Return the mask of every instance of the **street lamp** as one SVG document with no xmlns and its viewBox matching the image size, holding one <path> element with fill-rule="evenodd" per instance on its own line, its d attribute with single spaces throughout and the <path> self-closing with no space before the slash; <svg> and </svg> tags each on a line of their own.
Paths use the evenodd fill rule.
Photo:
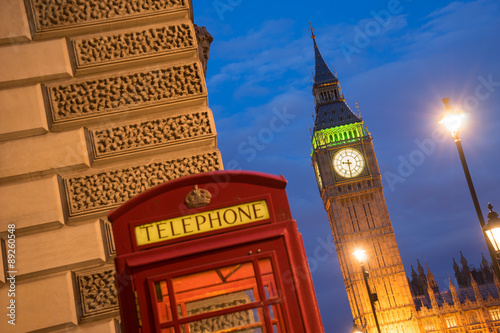
<svg viewBox="0 0 500 333">
<path fill-rule="evenodd" d="M 493 208 L 490 202 L 487 207 L 491 210 L 488 214 L 488 220 L 486 225 L 483 229 L 484 233 L 485 232 L 494 248 L 497 253 L 500 252 L 500 219 L 497 213 L 492 210 Z"/>
<path fill-rule="evenodd" d="M 381 333 L 380 327 L 379 326 L 378 319 L 376 314 L 374 302 L 378 301 L 378 297 L 376 293 L 371 293 L 367 278 L 369 275 L 364 266 L 364 262 L 366 258 L 365 251 L 360 249 L 358 249 L 353 253 L 358 260 L 361 266 L 362 273 L 363 275 L 366 288 L 369 298 L 372 311 L 378 332 Z M 353 332 L 355 332 L 354 327 L 353 328 Z"/>
<path fill-rule="evenodd" d="M 484 218 L 480 208 L 478 200 L 468 167 L 463 150 L 459 133 L 462 124 L 465 119 L 465 115 L 457 110 L 453 110 L 449 103 L 449 98 L 445 98 L 442 100 L 445 105 L 446 114 L 440 119 L 439 123 L 444 125 L 450 130 L 452 137 L 455 141 L 470 192 L 479 221 L 483 234 L 485 225 Z M 485 241 L 492 260 L 494 270 L 498 278 L 500 279 L 500 269 L 496 255 L 491 242 Z"/>
</svg>

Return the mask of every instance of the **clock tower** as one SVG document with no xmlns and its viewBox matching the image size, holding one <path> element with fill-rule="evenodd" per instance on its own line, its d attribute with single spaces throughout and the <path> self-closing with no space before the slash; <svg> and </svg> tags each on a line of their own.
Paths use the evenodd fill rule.
<svg viewBox="0 0 500 333">
<path fill-rule="evenodd" d="M 375 303 L 375 309 L 382 332 L 406 333 L 419 332 L 417 321 L 414 315 L 415 309 L 393 230 L 384 196 L 380 173 L 372 142 L 372 137 L 361 117 L 353 113 L 345 101 L 338 78 L 330 71 L 318 49 L 314 34 L 312 34 L 315 56 L 315 72 L 313 90 L 316 111 L 312 141 L 312 162 L 316 175 L 320 194 L 327 212 L 353 317 L 358 326 L 364 327 L 366 332 L 377 332 L 371 305 L 360 264 L 353 254 L 358 249 L 366 250 L 367 260 L 364 264 L 369 273 L 368 282 L 372 293 L 376 292 L 378 299 Z"/>
</svg>

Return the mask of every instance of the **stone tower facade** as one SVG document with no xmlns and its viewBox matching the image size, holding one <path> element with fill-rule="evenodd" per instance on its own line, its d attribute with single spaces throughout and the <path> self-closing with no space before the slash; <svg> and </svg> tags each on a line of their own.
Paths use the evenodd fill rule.
<svg viewBox="0 0 500 333">
<path fill-rule="evenodd" d="M 207 31 L 194 25 L 191 0 L 143 0 L 131 1 L 109 0 L 2 0 L 0 36 L 0 235 L 2 242 L 0 261 L 0 332 L 119 332 L 118 305 L 114 277 L 114 245 L 106 214 L 130 198 L 160 183 L 189 174 L 222 169 L 221 157 L 216 145 L 216 133 L 212 113 L 208 106 L 205 72 L 211 38 Z"/>
<path fill-rule="evenodd" d="M 316 111 L 312 143 L 313 147 L 312 158 L 321 197 L 327 212 L 354 320 L 359 327 L 364 327 L 366 332 L 376 332 L 376 327 L 360 265 L 352 253 L 359 249 L 365 250 L 368 258 L 365 266 L 369 273 L 368 281 L 372 292 L 377 292 L 378 298 L 375 307 L 378 319 L 382 332 L 406 333 L 419 332 L 414 305 L 383 194 L 381 177 L 372 143 L 372 138 L 360 116 L 353 113 L 346 103 L 337 77 L 331 72 L 321 55 L 313 33 L 315 60 L 315 72 L 313 90 Z"/>
</svg>

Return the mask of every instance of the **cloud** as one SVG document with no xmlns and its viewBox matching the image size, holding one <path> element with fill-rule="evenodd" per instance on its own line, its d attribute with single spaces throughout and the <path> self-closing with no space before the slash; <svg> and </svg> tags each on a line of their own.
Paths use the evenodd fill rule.
<svg viewBox="0 0 500 333">
<path fill-rule="evenodd" d="M 213 46 L 222 59 L 226 59 L 228 63 L 220 68 L 218 72 L 208 79 L 208 85 L 210 89 L 215 89 L 224 83 L 235 82 L 245 82 L 245 86 L 250 86 L 277 81 L 283 78 L 292 71 L 298 73 L 305 78 L 301 84 L 308 83 L 306 79 L 312 52 L 312 41 L 305 36 L 294 40 L 290 33 L 293 22 L 289 20 L 265 21 L 258 30 L 250 30 L 247 35 L 229 40 Z M 286 80 L 281 84 L 287 84 Z"/>
</svg>

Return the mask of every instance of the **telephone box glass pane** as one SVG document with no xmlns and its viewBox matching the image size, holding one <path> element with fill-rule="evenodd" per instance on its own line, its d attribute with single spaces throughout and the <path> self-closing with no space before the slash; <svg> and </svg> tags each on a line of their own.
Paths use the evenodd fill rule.
<svg viewBox="0 0 500 333">
<path fill-rule="evenodd" d="M 281 306 L 280 304 L 276 304 L 274 305 L 270 305 L 268 306 L 270 314 L 270 318 L 273 325 L 273 332 L 284 333 L 285 333 L 285 330 L 282 323 L 283 319 L 282 317 Z"/>
<path fill-rule="evenodd" d="M 273 272 L 273 268 L 271 263 L 271 259 L 267 258 L 259 260 L 259 265 L 261 274 L 261 278 L 263 282 L 264 286 L 265 296 L 266 299 L 270 299 L 278 297 L 278 292 L 276 289 L 276 285 Z"/>
<path fill-rule="evenodd" d="M 195 321 L 192 322 L 187 325 L 183 325 L 181 331 L 183 333 L 224 333 L 228 332 L 235 333 L 266 333 L 263 317 L 264 319 L 262 308 L 256 308 L 243 311 L 239 311 L 222 315 Z"/>
<path fill-rule="evenodd" d="M 161 323 L 167 322 L 172 320 L 171 308 L 168 293 L 168 289 L 167 284 L 165 280 L 154 283 L 156 299 L 156 304 L 159 318 Z M 171 332 L 167 330 L 166 332 Z"/>
<path fill-rule="evenodd" d="M 198 314 L 207 313 L 259 301 L 258 289 L 253 265 L 250 261 L 249 263 L 245 263 L 232 265 L 209 270 L 172 279 L 179 318 L 182 318 Z"/>
</svg>

